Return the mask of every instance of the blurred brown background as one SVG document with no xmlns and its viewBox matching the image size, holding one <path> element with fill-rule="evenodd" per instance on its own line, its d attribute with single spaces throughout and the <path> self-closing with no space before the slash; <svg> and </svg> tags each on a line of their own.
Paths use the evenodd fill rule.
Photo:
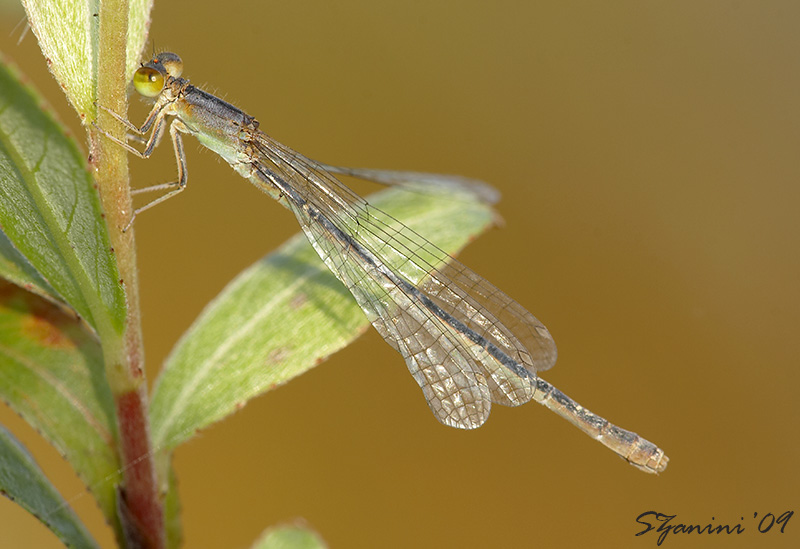
<svg viewBox="0 0 800 549">
<path fill-rule="evenodd" d="M 507 224 L 481 237 L 462 254 L 462 260 L 509 293 L 547 324 L 559 344 L 560 363 L 543 377 L 589 408 L 661 445 L 672 460 L 660 478 L 641 473 L 542 407 L 496 408 L 485 427 L 467 434 L 438 425 L 401 360 L 373 331 L 311 373 L 258 400 L 177 450 L 186 547 L 247 547 L 263 528 L 301 516 L 334 547 L 656 546 L 655 534 L 637 537 L 636 517 L 648 509 L 678 515 L 674 522 L 744 525 L 745 534 L 725 536 L 669 536 L 663 547 L 796 547 L 800 538 L 800 516 L 789 522 L 785 534 L 756 532 L 761 516 L 799 510 L 797 386 L 800 381 L 800 165 L 797 158 L 800 133 L 800 5 L 796 2 L 547 2 L 339 1 L 193 3 L 156 1 L 150 40 L 156 50 L 172 49 L 184 57 L 186 76 L 257 116 L 268 133 L 311 157 L 336 164 L 458 173 L 488 180 L 504 193 L 499 209 Z M 298 230 L 292 215 L 270 201 L 211 154 L 188 142 L 190 191 L 136 220 L 150 382 L 173 343 L 226 281 Z M 22 10 L 12 5 L 1 12 L 0 43 L 83 142 L 75 116 L 46 70 L 32 34 L 16 46 Z M 0 417 L 31 449 L 105 546 L 113 542 L 92 500 L 64 462 L 13 414 L 4 408 Z M 12 503 L 0 499 L 0 536 L 7 547 L 59 547 L 56 538 Z M 131 159 L 137 186 L 167 181 L 175 174 L 172 153 L 167 146 L 149 162 Z M 132 119 L 142 120 L 147 106 L 134 99 Z"/>
</svg>

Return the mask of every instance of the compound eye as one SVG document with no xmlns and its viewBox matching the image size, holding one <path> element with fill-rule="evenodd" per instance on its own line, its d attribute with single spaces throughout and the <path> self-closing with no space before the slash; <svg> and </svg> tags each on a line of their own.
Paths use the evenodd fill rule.
<svg viewBox="0 0 800 549">
<path fill-rule="evenodd" d="M 144 66 L 140 68 L 134 73 L 133 84 L 137 92 L 146 97 L 155 97 L 160 94 L 164 86 L 164 75 L 156 69 Z"/>
</svg>

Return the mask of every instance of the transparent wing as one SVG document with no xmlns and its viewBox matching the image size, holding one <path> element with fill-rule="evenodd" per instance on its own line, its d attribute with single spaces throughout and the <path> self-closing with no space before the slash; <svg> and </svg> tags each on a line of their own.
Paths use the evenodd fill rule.
<svg viewBox="0 0 800 549">
<path fill-rule="evenodd" d="M 318 164 L 317 168 L 321 168 L 329 173 L 340 174 L 371 181 L 386 185 L 403 187 L 413 191 L 424 192 L 443 192 L 449 194 L 466 192 L 487 204 L 496 204 L 500 198 L 499 191 L 482 181 L 455 175 L 436 174 L 419 172 L 355 168 Z"/>
<path fill-rule="evenodd" d="M 404 358 L 412 375 L 422 389 L 428 403 L 436 417 L 444 424 L 456 427 L 473 428 L 481 425 L 488 418 L 491 397 L 485 377 L 474 369 L 467 354 L 458 340 L 447 336 L 448 328 L 442 321 L 417 304 L 413 291 L 371 258 L 369 251 L 351 242 L 349 237 L 338 234 L 338 230 L 303 207 L 292 204 L 292 208 L 299 220 L 304 231 L 325 263 L 348 288 L 377 330 Z"/>
<path fill-rule="evenodd" d="M 325 263 L 350 291 L 383 338 L 401 353 L 436 417 L 448 426 L 470 429 L 480 426 L 488 417 L 491 402 L 512 406 L 523 404 L 533 397 L 535 372 L 551 367 L 556 359 L 556 347 L 547 329 L 530 313 L 490 283 L 387 214 L 373 207 L 341 183 L 320 165 L 258 132 L 252 144 L 256 159 L 253 176 L 276 188 L 281 198 L 295 213 L 305 233 Z"/>
</svg>

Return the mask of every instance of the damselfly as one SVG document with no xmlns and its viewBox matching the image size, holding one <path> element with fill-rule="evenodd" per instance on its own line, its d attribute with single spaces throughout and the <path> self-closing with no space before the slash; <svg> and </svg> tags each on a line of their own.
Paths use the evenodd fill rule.
<svg viewBox="0 0 800 549">
<path fill-rule="evenodd" d="M 177 161 L 178 178 L 175 182 L 149 187 L 140 191 L 166 191 L 162 195 L 134 213 L 138 213 L 184 190 L 188 178 L 182 135 L 189 134 L 227 161 L 238 173 L 292 211 L 323 262 L 349 290 L 381 336 L 402 355 L 437 419 L 445 425 L 466 429 L 478 428 L 487 420 L 492 402 L 513 407 L 534 399 L 564 417 L 639 468 L 649 472 L 661 472 L 669 462 L 664 452 L 652 443 L 593 414 L 535 375 L 555 364 L 557 354 L 554 340 L 543 324 L 509 296 L 417 234 L 370 205 L 334 177 L 334 172 L 396 186 L 413 182 L 436 186 L 466 189 L 488 201 L 497 198 L 494 189 L 480 182 L 453 176 L 342 168 L 315 162 L 272 139 L 260 130 L 254 117 L 181 79 L 182 61 L 174 53 L 164 52 L 155 56 L 134 73 L 134 89 L 156 101 L 141 128 L 108 111 L 139 137 L 149 134 L 142 152 L 106 133 L 108 137 L 142 158 L 149 158 L 168 128 Z"/>
</svg>

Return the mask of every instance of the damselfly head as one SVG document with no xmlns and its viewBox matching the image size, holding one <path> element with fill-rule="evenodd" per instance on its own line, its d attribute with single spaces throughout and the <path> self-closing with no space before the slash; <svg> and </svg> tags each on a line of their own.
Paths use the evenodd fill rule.
<svg viewBox="0 0 800 549">
<path fill-rule="evenodd" d="M 156 55 L 148 62 L 141 67 L 134 73 L 133 84 L 137 92 L 146 97 L 155 97 L 159 95 L 163 89 L 166 81 L 167 76 L 175 78 L 179 77 L 182 72 L 183 64 L 179 56 L 170 52 L 163 52 Z"/>
<path fill-rule="evenodd" d="M 153 62 L 162 65 L 168 74 L 173 77 L 176 78 L 181 75 L 183 68 L 183 63 L 181 59 L 178 55 L 171 52 L 161 52 L 154 57 Z"/>
</svg>

